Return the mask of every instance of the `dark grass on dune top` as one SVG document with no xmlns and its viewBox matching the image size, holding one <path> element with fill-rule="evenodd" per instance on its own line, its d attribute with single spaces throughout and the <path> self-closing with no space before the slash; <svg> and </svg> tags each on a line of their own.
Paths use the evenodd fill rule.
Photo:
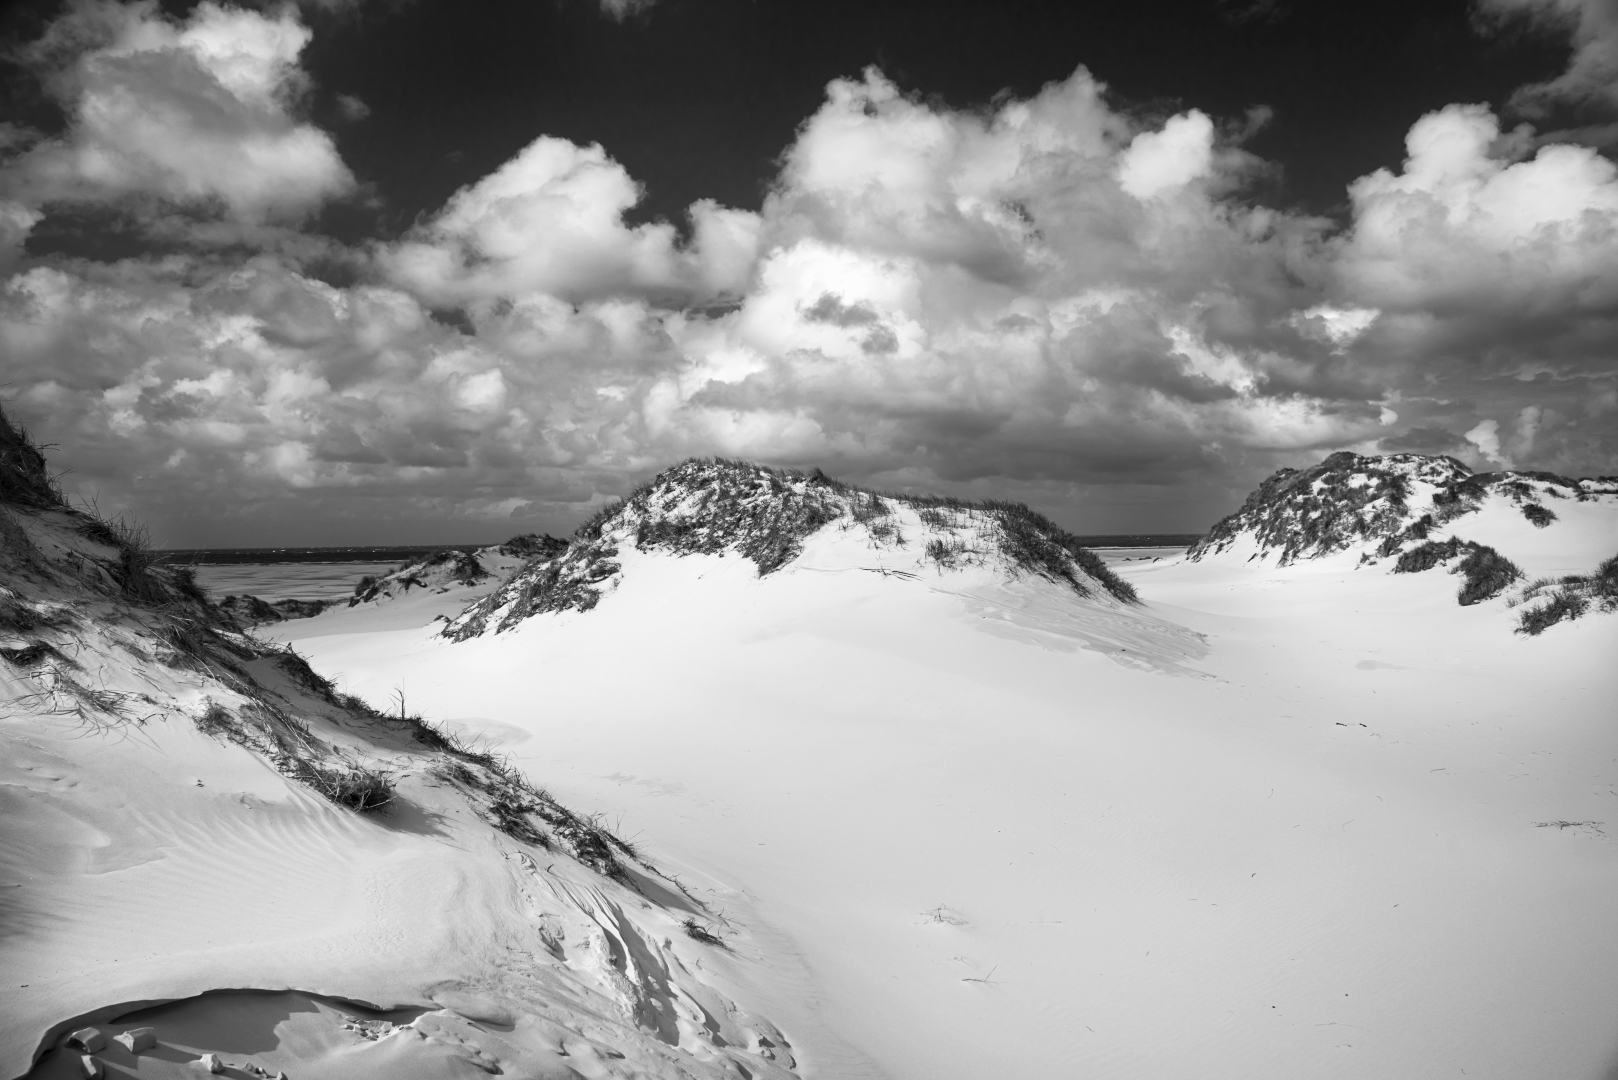
<svg viewBox="0 0 1618 1080">
<path fill-rule="evenodd" d="M 996 545 L 1014 567 L 1068 586 L 1080 595 L 1089 595 L 1092 581 L 1121 602 L 1139 602 L 1134 588 L 1116 575 L 1074 535 L 1024 504 L 871 490 L 812 471 L 783 470 L 724 458 L 692 459 L 679 463 L 632 490 L 625 498 L 601 505 L 576 531 L 564 552 L 537 560 L 491 595 L 477 602 L 443 633 L 452 640 L 465 640 L 490 630 L 503 631 L 539 614 L 575 610 L 586 613 L 600 601 L 604 584 L 621 570 L 618 545 L 627 540 L 641 550 L 653 549 L 682 555 L 736 552 L 754 563 L 761 577 L 777 571 L 798 557 L 808 536 L 844 517 L 865 527 L 875 540 L 903 547 L 907 542 L 888 504 L 911 506 L 927 521 L 944 522 L 947 510 L 977 516 L 994 524 Z M 614 531 L 620 522 L 632 526 L 627 535 Z M 929 555 L 942 550 L 930 542 L 924 550 Z"/>
</svg>

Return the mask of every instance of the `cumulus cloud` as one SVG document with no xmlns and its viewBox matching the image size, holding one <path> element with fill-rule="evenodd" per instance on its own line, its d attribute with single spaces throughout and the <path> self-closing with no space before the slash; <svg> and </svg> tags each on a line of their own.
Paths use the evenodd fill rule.
<svg viewBox="0 0 1618 1080">
<path fill-rule="evenodd" d="M 1379 308 L 1413 310 L 1445 308 L 1461 303 L 1561 315 L 1610 309 L 1618 296 L 1618 167 L 1591 149 L 1569 145 L 1544 146 L 1531 159 L 1515 161 L 1496 152 L 1501 135 L 1497 119 L 1485 106 L 1450 106 L 1419 119 L 1406 138 L 1407 158 L 1401 173 L 1379 170 L 1350 185 L 1355 222 L 1338 268 L 1351 292 Z"/>
<path fill-rule="evenodd" d="M 1266 471 L 1347 447 L 1453 452 L 1473 463 L 1610 472 L 1618 331 L 1618 186 L 1611 164 L 1586 149 L 1505 136 L 1482 106 L 1449 106 L 1413 124 L 1404 165 L 1354 182 L 1349 227 L 1254 205 L 1243 187 L 1261 165 L 1241 148 L 1242 129 L 1195 109 L 1148 120 L 1119 107 L 1086 71 L 990 109 L 956 110 L 904 93 L 875 69 L 829 84 L 823 104 L 801 124 L 759 213 L 697 202 L 683 235 L 670 223 L 626 224 L 643 191 L 604 147 L 541 136 L 397 241 L 338 251 L 360 281 L 340 288 L 315 280 L 292 245 L 237 265 L 194 253 L 114 264 L 23 261 L 0 293 L 0 341 L 13 409 L 64 448 L 82 481 L 178 519 L 199 504 L 246 519 L 293 498 L 338 522 L 391 509 L 427 520 L 516 518 L 561 528 L 588 503 L 685 454 L 718 453 L 828 469 L 878 482 L 1022 496 L 1096 529 L 1205 525 Z M 27 231 L 34 209 L 0 210 L 0 236 Z M 1155 520 L 1119 507 L 1151 490 L 1164 510 Z"/>
<path fill-rule="evenodd" d="M 1511 468 L 1511 460 L 1502 453 L 1498 421 L 1490 418 L 1481 422 L 1470 430 L 1464 433 L 1464 438 L 1470 443 L 1489 461 L 1506 468 Z"/>
<path fill-rule="evenodd" d="M 1161 130 L 1141 132 L 1118 158 L 1119 183 L 1123 190 L 1138 199 L 1149 199 L 1174 191 L 1210 174 L 1213 168 L 1214 131 L 1212 121 L 1200 111 L 1194 110 L 1171 118 Z"/>
<path fill-rule="evenodd" d="M 404 241 L 381 251 L 380 262 L 396 281 L 439 304 L 539 294 L 575 299 L 621 294 L 654 295 L 675 303 L 739 291 L 745 286 L 756 253 L 758 217 L 750 212 L 726 209 L 707 199 L 692 206 L 692 244 L 682 249 L 674 227 L 666 222 L 627 227 L 622 216 L 641 199 L 641 187 L 598 145 L 582 147 L 562 138 L 540 137 L 490 175 L 455 194 L 445 207 Z"/>
<path fill-rule="evenodd" d="M 678 363 L 659 318 L 643 304 L 613 301 L 581 308 L 542 296 L 511 305 L 469 334 L 439 323 L 409 294 L 379 284 L 336 289 L 266 255 L 236 267 L 179 259 L 162 263 L 37 267 L 13 277 L 0 294 L 0 349 L 7 355 L 8 408 L 27 421 L 43 417 L 81 489 L 102 492 L 109 506 L 126 505 L 136 487 L 144 512 L 161 520 L 240 517 L 255 508 L 328 502 L 333 516 L 416 513 L 448 520 L 510 515 L 512 508 L 562 498 L 575 505 L 591 496 L 590 476 L 645 468 L 643 422 L 636 408 L 656 373 Z"/>
<path fill-rule="evenodd" d="M 1603 399 L 1618 377 L 1610 358 L 1618 351 L 1618 168 L 1588 147 L 1503 137 L 1496 117 L 1483 105 L 1453 105 L 1420 118 L 1408 132 L 1406 161 L 1400 171 L 1378 170 L 1349 186 L 1354 223 L 1331 247 L 1332 294 L 1337 303 L 1378 313 L 1350 350 L 1357 366 L 1411 397 L 1405 410 L 1416 423 L 1466 432 L 1479 464 L 1501 465 L 1508 460 L 1570 472 L 1607 471 L 1618 444 L 1609 430 L 1577 420 L 1593 400 Z M 1509 441 L 1499 434 L 1511 423 L 1520 433 Z M 1524 427 L 1525 397 L 1535 410 Z"/>
<path fill-rule="evenodd" d="M 300 219 L 326 200 L 350 192 L 356 184 L 327 133 L 297 119 L 292 110 L 306 80 L 296 62 L 311 34 L 288 6 L 271 15 L 203 2 L 181 23 L 164 16 L 153 0 L 123 6 L 106 0 L 79 0 L 26 52 L 70 115 L 70 126 L 63 136 L 39 141 L 0 170 L 0 196 L 32 209 L 63 203 L 102 203 L 134 197 L 218 212 L 245 223 Z"/>
<path fill-rule="evenodd" d="M 923 469 L 958 480 L 1004 475 L 1093 480 L 1121 472 L 1164 479 L 1201 470 L 1214 458 L 1357 438 L 1378 425 L 1379 410 L 1343 395 L 1330 350 L 1286 323 L 1322 223 L 1247 210 L 1219 199 L 1218 192 L 1239 184 L 1247 163 L 1200 112 L 1144 127 L 1108 105 L 1102 88 L 1085 71 L 990 113 L 949 111 L 906 97 L 874 69 L 859 80 L 837 80 L 786 156 L 781 177 L 764 210 L 764 255 L 742 308 L 686 350 L 695 371 L 667 389 L 668 423 L 734 453 L 760 453 L 772 446 L 865 470 Z"/>
</svg>

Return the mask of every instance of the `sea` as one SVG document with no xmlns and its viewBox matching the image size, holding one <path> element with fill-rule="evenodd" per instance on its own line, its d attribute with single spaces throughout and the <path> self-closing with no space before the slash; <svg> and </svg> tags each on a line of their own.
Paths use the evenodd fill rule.
<svg viewBox="0 0 1618 1080">
<path fill-rule="evenodd" d="M 483 545 L 195 549 L 172 549 L 158 553 L 167 564 L 194 566 L 198 582 L 218 600 L 230 595 L 250 594 L 271 601 L 286 599 L 329 600 L 350 596 L 361 577 L 387 573 L 432 552 L 449 549 L 472 551 Z M 1108 563 L 1173 557 L 1200 538 L 1195 534 L 1115 534 L 1078 537 Z"/>
<path fill-rule="evenodd" d="M 483 545 L 435 545 L 427 546 L 172 549 L 157 553 L 166 564 L 194 566 L 198 582 L 218 600 L 230 595 L 250 594 L 265 599 L 331 600 L 351 595 L 362 576 L 384 574 L 434 551 L 449 549 L 474 550 Z"/>
</svg>

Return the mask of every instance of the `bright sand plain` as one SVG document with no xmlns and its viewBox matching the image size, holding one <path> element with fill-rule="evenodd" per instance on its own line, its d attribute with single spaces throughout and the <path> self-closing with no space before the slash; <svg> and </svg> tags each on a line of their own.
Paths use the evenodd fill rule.
<svg viewBox="0 0 1618 1080">
<path fill-rule="evenodd" d="M 1516 635 L 1503 599 L 1461 609 L 1448 574 L 1392 575 L 1346 555 L 1279 568 L 1238 552 L 1200 565 L 1177 558 L 1113 563 L 1147 601 L 1137 610 L 1078 599 L 1043 581 L 1006 582 L 988 570 L 938 575 L 912 553 L 880 551 L 828 528 L 790 566 L 762 579 L 745 559 L 623 552 L 623 584 L 593 611 L 534 617 L 508 632 L 453 644 L 427 621 L 460 608 L 454 597 L 414 596 L 273 627 L 346 690 L 381 704 L 402 688 L 411 706 L 508 755 L 564 802 L 604 817 L 735 925 L 732 995 L 786 1032 L 808 1077 L 973 1080 L 994 1076 L 1264 1080 L 1607 1078 L 1618 1074 L 1618 905 L 1618 618 L 1592 616 L 1531 639 Z M 1469 524 L 1536 574 L 1590 569 L 1618 534 L 1607 515 L 1541 533 L 1507 520 Z"/>
</svg>

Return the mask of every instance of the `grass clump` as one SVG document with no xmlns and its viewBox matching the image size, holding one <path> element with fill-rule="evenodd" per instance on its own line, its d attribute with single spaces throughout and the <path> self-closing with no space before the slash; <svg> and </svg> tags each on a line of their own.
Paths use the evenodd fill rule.
<svg viewBox="0 0 1618 1080">
<path fill-rule="evenodd" d="M 219 704 L 210 701 L 202 715 L 196 718 L 195 725 L 202 733 L 215 737 L 223 736 L 233 738 L 239 734 L 240 722 L 231 712 Z"/>
<path fill-rule="evenodd" d="M 536 787 L 505 759 L 465 748 L 453 735 L 442 733 L 449 744 L 444 760 L 434 769 L 436 776 L 479 795 L 475 810 L 493 827 L 514 840 L 550 849 L 555 838 L 583 864 L 604 875 L 621 881 L 629 877 L 614 851 L 615 847 L 632 858 L 636 856 L 633 846 L 615 836 L 601 822 L 583 818 L 557 803 L 548 793 Z M 549 836 L 538 827 L 541 822 L 552 831 Z"/>
<path fill-rule="evenodd" d="M 306 659 L 296 652 L 289 646 L 275 658 L 276 667 L 289 677 L 295 684 L 324 701 L 335 704 L 337 700 L 335 683 L 314 671 Z"/>
<path fill-rule="evenodd" d="M 40 629 L 54 629 L 69 625 L 73 622 L 73 618 L 67 611 L 45 611 L 8 596 L 0 596 L 0 630 L 22 635 Z"/>
<path fill-rule="evenodd" d="M 1470 606 L 1497 596 L 1523 576 L 1520 568 L 1491 547 L 1473 543 L 1455 571 L 1464 578 L 1457 599 L 1461 606 Z"/>
<path fill-rule="evenodd" d="M 374 813 L 382 810 L 395 799 L 395 790 L 392 778 L 384 773 L 363 768 L 328 765 L 299 756 L 288 756 L 277 763 L 284 774 L 308 786 L 335 804 L 360 813 Z"/>
<path fill-rule="evenodd" d="M 952 569 L 963 563 L 972 552 L 965 542 L 957 538 L 936 538 L 928 541 L 924 549 L 925 556 L 944 568 Z"/>
<path fill-rule="evenodd" d="M 1464 579 L 1456 599 L 1461 606 L 1471 606 L 1499 595 L 1523 576 L 1519 567 L 1491 547 L 1453 537 L 1443 541 L 1427 541 L 1401 555 L 1394 566 L 1394 573 L 1413 573 L 1424 572 L 1459 556 L 1461 560 L 1452 571 Z"/>
<path fill-rule="evenodd" d="M 1014 565 L 1052 580 L 1066 583 L 1082 596 L 1089 594 L 1089 589 L 1072 573 L 1075 565 L 1100 584 L 1109 594 L 1126 603 L 1139 602 L 1134 588 L 1113 573 L 1098 556 L 1080 544 L 1079 539 L 1024 504 L 989 501 L 984 504 L 999 523 L 1003 550 Z"/>
<path fill-rule="evenodd" d="M 1517 600 L 1516 604 L 1532 604 L 1519 613 L 1516 632 L 1534 637 L 1560 622 L 1576 620 L 1591 611 L 1611 612 L 1618 609 L 1618 554 L 1599 564 L 1594 574 L 1586 575 L 1569 575 L 1557 581 L 1542 580 L 1529 585 Z"/>
<path fill-rule="evenodd" d="M 727 944 L 718 936 L 701 924 L 694 918 L 688 917 L 682 924 L 682 928 L 688 937 L 703 944 L 723 949 L 728 949 Z"/>
<path fill-rule="evenodd" d="M 1556 514 L 1542 505 L 1535 503 L 1529 503 L 1522 507 L 1523 516 L 1536 527 L 1541 529 L 1547 527 L 1557 519 Z"/>
<path fill-rule="evenodd" d="M 1559 590 L 1551 594 L 1547 602 L 1527 609 L 1519 614 L 1517 632 L 1530 636 L 1536 636 L 1558 623 L 1577 619 L 1588 611 L 1590 602 L 1574 591 Z"/>
<path fill-rule="evenodd" d="M 527 559 L 547 559 L 554 558 L 565 552 L 568 546 L 568 541 L 546 534 L 530 534 L 514 536 L 500 545 L 498 549 L 502 555 Z"/>
<path fill-rule="evenodd" d="M 1393 573 L 1412 573 L 1423 572 L 1446 562 L 1456 556 L 1461 549 L 1461 542 L 1454 538 L 1443 541 L 1427 541 L 1401 555 L 1395 564 Z"/>
<path fill-rule="evenodd" d="M 29 668 L 37 666 L 49 659 L 54 659 L 66 663 L 72 664 L 55 646 L 44 642 L 36 641 L 21 647 L 0 647 L 0 657 L 13 666 L 21 668 Z"/>
<path fill-rule="evenodd" d="M 35 444 L 24 429 L 14 424 L 0 408 L 0 502 L 33 509 L 57 509 L 65 505 L 60 489 L 48 472 L 45 458 L 39 446 Z"/>
</svg>

